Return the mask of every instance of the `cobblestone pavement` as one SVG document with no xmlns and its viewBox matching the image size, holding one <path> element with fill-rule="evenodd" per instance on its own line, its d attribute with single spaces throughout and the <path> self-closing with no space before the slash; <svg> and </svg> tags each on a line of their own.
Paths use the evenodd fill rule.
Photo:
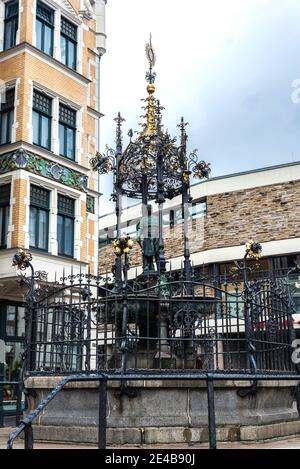
<svg viewBox="0 0 300 469">
<path fill-rule="evenodd" d="M 263 442 L 250 442 L 252 443 L 240 442 L 234 443 L 230 442 L 217 444 L 219 449 L 300 449 L 300 436 L 297 436 L 284 439 L 270 440 Z M 107 447 L 110 449 L 141 449 L 139 448 L 148 449 L 183 449 L 187 450 L 192 449 L 208 449 L 208 444 L 190 444 L 192 445 L 184 444 L 181 445 L 177 444 L 170 444 L 168 445 L 146 445 L 142 446 L 136 445 L 112 446 Z M 74 444 L 66 445 L 68 444 L 42 443 L 36 442 L 34 446 L 37 449 L 96 449 L 96 446 L 91 446 Z M 0 429 L 0 449 L 5 449 L 9 433 L 15 429 L 7 427 Z M 23 449 L 23 441 L 19 439 L 15 443 L 14 448 L 19 449 Z"/>
</svg>

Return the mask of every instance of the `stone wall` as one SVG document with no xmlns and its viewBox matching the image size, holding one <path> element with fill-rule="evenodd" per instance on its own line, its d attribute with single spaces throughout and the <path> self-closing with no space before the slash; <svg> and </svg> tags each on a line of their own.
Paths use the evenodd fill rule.
<svg viewBox="0 0 300 469">
<path fill-rule="evenodd" d="M 166 380 L 146 381 L 126 382 L 129 386 L 134 388 L 136 397 L 129 397 L 120 391 L 120 382 L 108 382 L 107 411 L 107 444 L 159 444 L 204 442 L 208 440 L 207 390 L 205 381 L 170 381 Z M 257 440 L 300 433 L 300 423 L 297 411 L 293 404 L 293 394 L 298 381 L 278 381 L 258 382 L 256 393 L 243 398 L 238 395 L 238 391 L 249 386 L 249 381 L 215 381 L 215 402 L 217 437 L 219 441 Z M 36 440 L 59 441 L 85 443 L 97 443 L 99 394 L 97 382 L 75 382 L 67 385 L 50 403 L 34 423 L 34 435 Z M 29 392 L 29 407 L 27 412 L 32 411 L 51 391 L 61 378 L 57 377 L 35 377 L 27 379 L 26 386 Z"/>
<path fill-rule="evenodd" d="M 203 219 L 193 220 L 190 224 L 190 249 L 191 253 L 219 248 L 243 245 L 250 237 L 262 243 L 272 241 L 300 237 L 300 181 L 292 181 L 285 183 L 207 196 L 207 216 Z M 183 225 L 177 225 L 172 229 L 165 229 L 166 258 L 171 259 L 183 255 Z M 110 272 L 114 259 L 112 246 L 108 245 L 100 250 L 100 272 Z M 141 256 L 140 247 L 136 244 L 131 255 L 131 266 L 137 266 L 141 264 Z"/>
</svg>

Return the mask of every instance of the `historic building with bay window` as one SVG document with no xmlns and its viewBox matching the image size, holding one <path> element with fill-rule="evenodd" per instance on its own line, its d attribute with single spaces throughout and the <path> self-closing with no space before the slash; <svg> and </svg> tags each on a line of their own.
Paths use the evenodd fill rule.
<svg viewBox="0 0 300 469">
<path fill-rule="evenodd" d="M 99 199 L 98 176 L 90 167 L 90 160 L 99 148 L 99 121 L 101 117 L 99 97 L 100 58 L 105 52 L 105 10 L 106 0 L 0 0 L 0 90 L 1 94 L 0 111 L 0 340 L 4 340 L 6 349 L 6 377 L 11 380 L 14 370 L 18 368 L 24 335 L 24 309 L 22 304 L 24 291 L 18 283 L 16 270 L 12 265 L 12 258 L 17 249 L 22 248 L 32 251 L 35 270 L 47 270 L 49 280 L 66 274 L 90 271 L 97 275 L 98 265 L 98 207 Z"/>
</svg>

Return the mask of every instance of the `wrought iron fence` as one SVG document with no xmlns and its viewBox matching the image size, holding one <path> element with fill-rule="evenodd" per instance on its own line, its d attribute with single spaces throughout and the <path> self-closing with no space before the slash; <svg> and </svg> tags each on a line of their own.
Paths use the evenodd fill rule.
<svg viewBox="0 0 300 469">
<path fill-rule="evenodd" d="M 28 304 L 27 313 L 30 335 L 27 339 L 27 370 L 32 374 L 63 374 L 123 370 L 192 370 L 222 372 L 292 372 L 296 370 L 291 358 L 293 352 L 291 345 L 294 338 L 293 319 L 293 305 L 287 281 L 283 279 L 269 279 L 238 281 L 234 276 L 230 279 L 204 278 L 193 276 L 191 281 L 186 282 L 180 272 L 166 274 L 163 278 L 153 274 L 136 278 L 117 288 L 111 276 L 97 277 L 82 273 L 62 278 L 60 282 L 48 283 L 44 279 L 31 293 Z"/>
</svg>

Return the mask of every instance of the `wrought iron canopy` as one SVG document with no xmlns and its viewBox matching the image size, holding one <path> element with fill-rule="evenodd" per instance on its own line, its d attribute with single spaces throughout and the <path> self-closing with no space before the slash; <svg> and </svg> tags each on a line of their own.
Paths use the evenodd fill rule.
<svg viewBox="0 0 300 469">
<path fill-rule="evenodd" d="M 183 118 L 178 126 L 180 130 L 180 138 L 173 137 L 163 128 L 162 119 L 162 112 L 164 108 L 160 105 L 160 101 L 155 97 L 155 82 L 156 74 L 153 70 L 155 63 L 155 56 L 150 35 L 150 40 L 146 47 L 146 54 L 149 65 L 149 69 L 146 74 L 148 96 L 142 100 L 146 104 L 142 107 L 146 114 L 141 116 L 144 120 L 141 131 L 136 132 L 137 136 L 133 138 L 134 134 L 131 129 L 128 134 L 131 140 L 123 152 L 122 144 L 123 140 L 122 127 L 124 120 L 119 113 L 115 120 L 117 124 L 116 135 L 116 150 L 107 147 L 105 154 L 99 153 L 91 160 L 92 168 L 102 174 L 114 171 L 116 186 L 122 194 L 132 198 L 140 198 L 150 200 L 158 198 L 158 192 L 165 198 L 170 199 L 183 193 L 183 184 L 189 184 L 190 174 L 199 179 L 208 178 L 210 173 L 210 165 L 204 161 L 200 161 L 196 149 L 189 155 L 186 150 L 187 134 L 185 128 L 188 124 L 184 122 Z"/>
</svg>

